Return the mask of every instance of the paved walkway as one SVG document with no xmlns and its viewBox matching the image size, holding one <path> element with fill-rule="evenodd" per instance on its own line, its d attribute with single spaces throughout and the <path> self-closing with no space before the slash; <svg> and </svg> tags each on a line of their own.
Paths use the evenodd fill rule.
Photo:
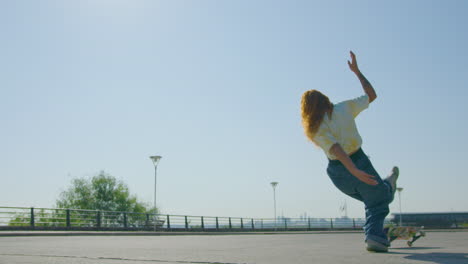
<svg viewBox="0 0 468 264">
<path fill-rule="evenodd" d="M 0 264 L 7 264 L 15 263 L 24 264 L 48 263 L 85 264 L 132 264 L 145 263 L 168 264 L 251 264 L 255 263 L 262 264 L 342 263 L 368 264 L 381 263 L 416 264 L 432 263 L 447 264 L 468 263 L 468 232 L 428 232 L 427 236 L 417 241 L 412 248 L 407 247 L 405 241 L 395 240 L 389 253 L 369 253 L 364 248 L 363 233 L 309 233 L 248 235 L 209 235 L 161 236 L 31 236 L 6 236 L 0 237 Z"/>
</svg>

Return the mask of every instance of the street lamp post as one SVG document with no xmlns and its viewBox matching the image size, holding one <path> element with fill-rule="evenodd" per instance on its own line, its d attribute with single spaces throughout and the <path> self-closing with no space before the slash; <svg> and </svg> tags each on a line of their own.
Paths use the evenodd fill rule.
<svg viewBox="0 0 468 264">
<path fill-rule="evenodd" d="M 401 199 L 401 193 L 403 190 L 403 188 L 399 187 L 397 187 L 398 194 L 399 198 L 399 202 L 400 216 L 400 224 L 398 225 L 402 226 L 402 214 Z"/>
<path fill-rule="evenodd" d="M 155 172 L 154 189 L 154 207 L 155 211 L 154 218 L 154 231 L 156 231 L 157 223 L 157 216 L 156 198 L 157 174 L 157 166 L 159 162 L 162 157 L 160 156 L 150 156 L 150 158 L 153 162 L 155 168 Z"/>
<path fill-rule="evenodd" d="M 276 207 L 276 194 L 275 190 L 277 185 L 278 185 L 278 182 L 271 182 L 272 188 L 273 186 L 273 190 L 274 206 L 274 214 L 275 228 L 275 232 L 277 228 L 277 224 Z"/>
</svg>

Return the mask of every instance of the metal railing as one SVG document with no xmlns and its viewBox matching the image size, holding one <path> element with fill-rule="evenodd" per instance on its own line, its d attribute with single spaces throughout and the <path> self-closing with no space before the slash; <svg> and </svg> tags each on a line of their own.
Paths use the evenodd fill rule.
<svg viewBox="0 0 468 264">
<path fill-rule="evenodd" d="M 169 215 L 145 213 L 67 209 L 47 208 L 12 207 L 0 207 L 0 229 L 7 230 L 30 230 L 34 229 L 45 230 L 142 230 L 175 231 L 269 231 L 330 230 L 360 230 L 365 223 L 365 219 L 359 218 L 280 218 L 276 219 L 270 218 L 211 217 L 207 216 Z"/>
</svg>

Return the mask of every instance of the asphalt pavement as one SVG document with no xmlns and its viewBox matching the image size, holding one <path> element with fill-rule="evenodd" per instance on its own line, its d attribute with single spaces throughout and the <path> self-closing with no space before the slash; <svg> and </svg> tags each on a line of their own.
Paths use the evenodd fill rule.
<svg viewBox="0 0 468 264">
<path fill-rule="evenodd" d="M 432 263 L 449 264 L 468 263 L 468 232 L 427 232 L 427 236 L 420 239 L 411 247 L 407 246 L 406 241 L 398 240 L 394 241 L 388 253 L 371 253 L 366 251 L 362 232 L 323 232 L 248 234 L 227 234 L 213 235 L 191 234 L 165 236 L 164 234 L 152 235 L 148 233 L 135 236 L 130 233 L 122 234 L 92 235 L 88 233 L 69 235 L 63 233 L 59 236 L 46 235 L 26 236 L 12 236 L 11 232 L 0 234 L 0 264 L 34 264 L 38 263 L 89 264 L 134 264 L 145 263 L 168 264 L 254 264 L 344 263 L 367 264 L 383 263 L 416 264 Z"/>
</svg>

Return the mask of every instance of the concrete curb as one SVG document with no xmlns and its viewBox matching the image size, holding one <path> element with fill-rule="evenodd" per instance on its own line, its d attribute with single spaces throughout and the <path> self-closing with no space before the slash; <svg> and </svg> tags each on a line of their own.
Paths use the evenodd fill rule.
<svg viewBox="0 0 468 264">
<path fill-rule="evenodd" d="M 318 234 L 349 234 L 362 233 L 364 232 L 359 230 L 343 231 L 326 231 L 287 231 L 273 232 L 275 231 L 263 232 L 260 231 L 256 232 L 158 232 L 136 231 L 6 231 L 0 232 L 0 237 L 21 237 L 44 236 L 212 236 L 245 235 L 296 235 L 301 234 L 305 235 Z M 450 229 L 446 230 L 424 230 L 428 233 L 435 232 L 468 232 L 468 229 L 459 229 L 453 230 Z"/>
<path fill-rule="evenodd" d="M 364 231 L 307 231 L 299 232 L 301 231 L 284 232 L 235 232 L 154 232 L 132 231 L 69 231 L 9 231 L 5 232 L 0 232 L 0 237 L 25 236 L 201 236 L 201 235 L 205 236 L 250 235 L 269 235 L 314 234 L 334 234 L 341 233 L 339 234 L 354 233 L 361 233 Z"/>
</svg>

